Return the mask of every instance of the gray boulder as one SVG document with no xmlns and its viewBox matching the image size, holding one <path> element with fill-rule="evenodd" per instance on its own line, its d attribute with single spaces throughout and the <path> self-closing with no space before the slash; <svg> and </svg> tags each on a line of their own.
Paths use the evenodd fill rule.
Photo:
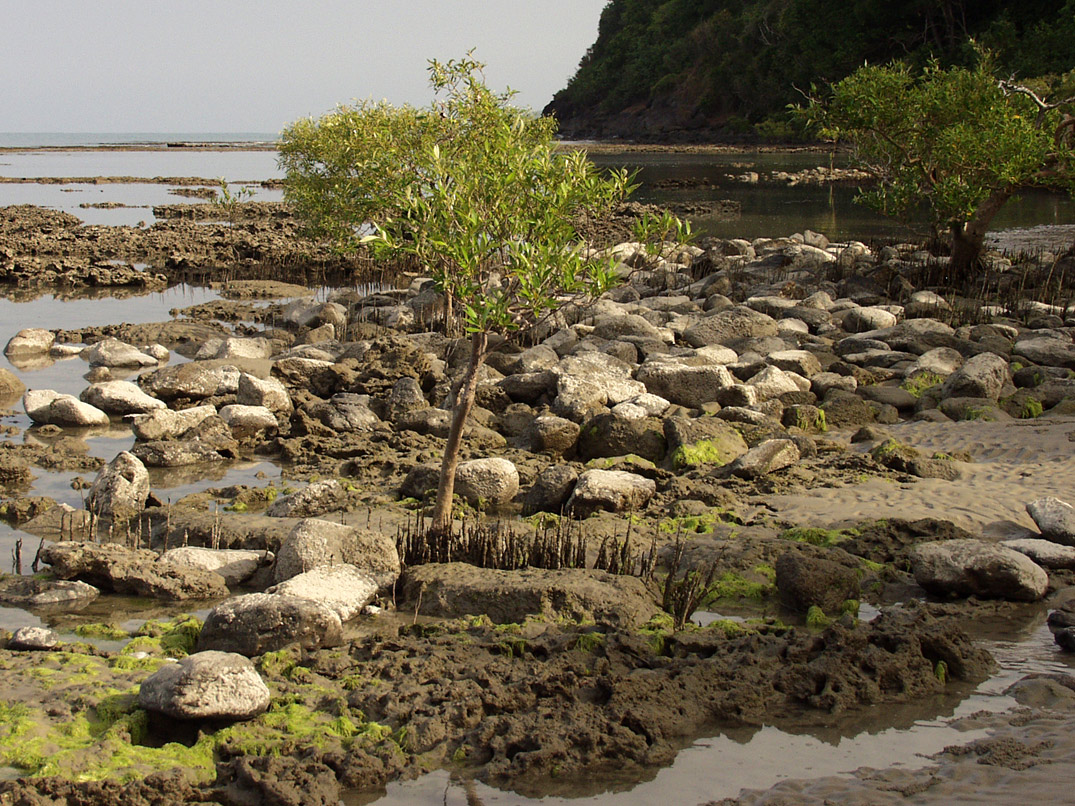
<svg viewBox="0 0 1075 806">
<path fill-rule="evenodd" d="M 1018 340 L 1013 347 L 1013 355 L 1026 359 L 1037 365 L 1075 369 L 1075 344 L 1068 340 L 1064 340 L 1048 337 L 1029 337 Z"/>
<path fill-rule="evenodd" d="M 1075 546 L 1075 509 L 1069 504 L 1055 497 L 1044 497 L 1033 501 L 1027 504 L 1026 509 L 1031 518 L 1035 521 L 1043 537 L 1047 540 L 1067 546 Z"/>
<path fill-rule="evenodd" d="M 725 365 L 711 363 L 693 365 L 684 361 L 664 360 L 645 361 L 636 374 L 636 379 L 644 383 L 648 392 L 671 402 L 690 408 L 700 408 L 704 403 L 716 400 L 719 390 L 734 385 L 735 379 Z"/>
<path fill-rule="evenodd" d="M 177 411 L 165 408 L 142 414 L 129 415 L 124 419 L 131 424 L 133 432 L 139 441 L 153 441 L 173 438 L 193 428 L 209 417 L 217 414 L 216 408 L 210 404 Z"/>
<path fill-rule="evenodd" d="M 285 386 L 278 380 L 274 378 L 267 378 L 263 379 L 246 373 L 241 373 L 238 382 L 236 400 L 238 404 L 264 407 L 275 413 L 288 414 L 293 410 L 293 403 Z"/>
<path fill-rule="evenodd" d="M 1033 538 L 1022 538 L 1002 541 L 1000 545 L 1026 555 L 1037 564 L 1047 569 L 1075 569 L 1075 546 L 1064 545 L 1048 540 Z"/>
<path fill-rule="evenodd" d="M 311 518 L 345 508 L 348 500 L 348 492 L 337 479 L 327 479 L 312 483 L 306 487 L 290 495 L 277 498 L 266 511 L 266 515 L 273 517 Z"/>
<path fill-rule="evenodd" d="M 7 648 L 11 650 L 32 651 L 45 651 L 57 648 L 60 643 L 59 635 L 52 630 L 44 627 L 28 626 L 19 628 L 15 631 L 8 643 Z"/>
<path fill-rule="evenodd" d="M 236 394 L 241 373 L 239 369 L 232 365 L 216 366 L 205 366 L 203 362 L 190 362 L 153 371 L 138 378 L 138 383 L 149 394 L 166 402 L 181 398 L 189 400 L 200 400 L 211 397 Z"/>
<path fill-rule="evenodd" d="M 916 582 L 930 592 L 937 595 L 973 596 L 1021 601 L 1037 601 L 1043 597 L 1048 587 L 1048 576 L 1044 570 L 1025 555 L 999 545 L 973 539 L 956 539 L 920 544 L 912 548 L 909 557 Z"/>
<path fill-rule="evenodd" d="M 751 479 L 789 467 L 799 462 L 801 455 L 799 448 L 792 439 L 769 439 L 749 450 L 729 465 L 729 470 L 732 474 L 742 478 Z"/>
<path fill-rule="evenodd" d="M 222 576 L 229 587 L 241 584 L 249 579 L 273 556 L 264 551 L 233 549 L 216 549 L 188 546 L 168 550 L 161 555 L 162 561 L 175 565 L 198 570 L 213 572 Z"/>
<path fill-rule="evenodd" d="M 138 458 L 128 451 L 121 451 L 115 458 L 99 471 L 90 489 L 87 499 L 87 509 L 99 515 L 119 518 L 128 517 L 143 510 L 150 491 L 149 475 L 144 465 Z"/>
<path fill-rule="evenodd" d="M 551 570 L 527 568 L 511 572 L 480 568 L 462 563 L 428 564 L 409 568 L 403 581 L 404 611 L 417 604 L 419 614 L 442 617 L 485 614 L 495 623 L 520 623 L 529 615 L 592 621 L 624 628 L 636 627 L 644 623 L 657 612 L 657 604 L 639 578 L 583 569 Z"/>
<path fill-rule="evenodd" d="M 146 367 L 155 366 L 159 363 L 156 358 L 129 344 L 113 338 L 106 338 L 89 347 L 80 354 L 92 366 L 121 367 Z"/>
<path fill-rule="evenodd" d="M 519 490 L 519 474 L 514 464 L 506 459 L 496 457 L 476 459 L 460 463 L 455 476 L 455 492 L 473 506 L 483 503 L 488 504 L 501 504 L 511 501 Z"/>
<path fill-rule="evenodd" d="M 990 352 L 983 352 L 968 358 L 962 366 L 948 377 L 941 388 L 941 396 L 946 398 L 957 397 L 985 398 L 996 401 L 1007 384 L 1011 386 L 1011 375 L 1007 361 L 1000 356 Z"/>
<path fill-rule="evenodd" d="M 529 432 L 530 450 L 536 453 L 547 453 L 557 456 L 571 456 L 574 452 L 582 429 L 579 424 L 565 418 L 548 414 L 536 417 L 530 427 Z"/>
<path fill-rule="evenodd" d="M 787 552 L 779 557 L 776 563 L 776 584 L 782 603 L 791 610 L 805 613 L 813 606 L 819 607 L 828 615 L 836 615 L 845 600 L 860 598 L 859 578 L 856 570 L 833 560 L 817 557 L 811 557 L 799 552 Z"/>
<path fill-rule="evenodd" d="M 27 414 L 34 423 L 40 425 L 50 424 L 65 427 L 85 427 L 108 426 L 110 421 L 107 413 L 68 394 L 62 394 L 53 390 L 42 390 L 28 389 L 23 397 L 23 404 Z"/>
<path fill-rule="evenodd" d="M 135 384 L 128 381 L 115 380 L 92 384 L 79 395 L 81 400 L 111 415 L 139 414 L 168 407 L 164 402 L 147 394 Z"/>
<path fill-rule="evenodd" d="M 277 650 L 296 643 L 306 649 L 338 646 L 342 641 L 342 624 L 338 615 L 324 604 L 308 599 L 276 594 L 255 593 L 229 599 L 211 610 L 206 619 L 199 635 L 197 646 L 199 651 L 214 650 L 232 651 L 250 657 Z"/>
<path fill-rule="evenodd" d="M 740 306 L 723 310 L 715 314 L 701 318 L 683 332 L 683 340 L 692 347 L 703 347 L 709 345 L 718 345 L 731 346 L 744 340 L 777 336 L 779 331 L 776 321 L 771 317 L 745 306 Z"/>
<path fill-rule="evenodd" d="M 656 492 L 656 485 L 654 481 L 635 474 L 624 471 L 592 469 L 582 473 L 566 506 L 567 511 L 573 516 L 580 518 L 585 517 L 599 510 L 609 510 L 615 512 L 632 511 L 642 508 Z"/>
<path fill-rule="evenodd" d="M 10 358 L 17 357 L 33 356 L 47 354 L 55 341 L 55 335 L 48 330 L 37 328 L 27 328 L 19 331 L 11 338 L 5 347 L 4 354 Z"/>
<path fill-rule="evenodd" d="M 63 579 L 79 579 L 100 588 L 118 593 L 173 600 L 220 598 L 229 594 L 223 578 L 218 573 L 177 566 L 163 560 L 154 551 L 129 549 L 116 544 L 99 544 L 65 541 L 44 545 L 40 558 L 51 567 L 56 577 Z"/>
<path fill-rule="evenodd" d="M 578 479 L 578 472 L 569 465 L 551 465 L 543 470 L 527 494 L 524 504 L 524 513 L 548 512 L 560 514 Z"/>
<path fill-rule="evenodd" d="M 175 663 L 167 664 L 143 681 L 139 689 L 138 703 L 141 708 L 177 719 L 190 720 L 206 719 L 236 721 L 250 719 L 266 711 L 272 697 L 271 693 L 249 659 L 233 652 L 205 651 L 193 654 Z"/>
<path fill-rule="evenodd" d="M 368 573 L 347 564 L 321 566 L 300 574 L 268 589 L 268 593 L 314 600 L 334 611 L 343 623 L 356 617 L 377 595 L 379 587 L 376 579 Z"/>
<path fill-rule="evenodd" d="M 277 555 L 273 580 L 278 583 L 319 566 L 346 563 L 372 574 L 383 588 L 392 585 L 401 572 L 400 560 L 395 544 L 389 537 L 375 532 L 322 520 L 311 518 L 299 522 L 283 542 Z"/>
</svg>

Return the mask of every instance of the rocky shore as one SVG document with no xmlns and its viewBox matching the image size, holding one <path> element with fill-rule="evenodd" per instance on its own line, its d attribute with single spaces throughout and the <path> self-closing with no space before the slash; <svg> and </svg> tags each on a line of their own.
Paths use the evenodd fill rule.
<svg viewBox="0 0 1075 806">
<path fill-rule="evenodd" d="M 959 700 L 996 669 L 979 625 L 1005 619 L 1051 625 L 1059 648 L 1075 643 L 1070 588 L 1075 568 L 1075 458 L 1075 322 L 1065 253 L 1015 260 L 993 254 L 981 289 L 963 296 L 944 286 L 944 263 L 909 245 L 834 244 L 810 231 L 783 238 L 674 244 L 654 269 L 637 243 L 609 243 L 624 283 L 591 306 L 569 307 L 524 343 L 503 343 L 484 367 L 457 480 L 463 522 L 438 563 L 421 539 L 421 514 L 434 490 L 452 383 L 466 364 L 467 342 L 439 331 L 439 297 L 420 272 L 391 267 L 401 286 L 343 287 L 322 300 L 303 286 L 369 269 L 308 242 L 280 204 L 243 204 L 228 221 L 206 221 L 208 205 L 175 205 L 151 227 L 86 227 L 65 214 L 27 207 L 0 209 L 0 279 L 15 296 L 85 286 L 139 290 L 211 278 L 222 299 L 175 311 L 170 322 L 22 329 L 4 348 L 13 370 L 0 369 L 0 404 L 25 413 L 32 425 L 0 442 L 0 516 L 43 543 L 33 564 L 46 574 L 0 579 L 0 601 L 40 614 L 47 625 L 3 635 L 0 759 L 16 779 L 0 783 L 0 803 L 337 803 L 342 794 L 437 769 L 530 793 L 613 770 L 623 776 L 670 764 L 685 743 L 723 728 L 784 723 L 803 730 L 929 698 Z M 167 473 L 204 474 L 254 457 L 277 463 L 281 476 L 262 485 L 212 486 L 172 503 L 152 483 Z M 1028 677 L 1014 691 L 1029 730 L 1070 716 L 1075 677 Z M 82 509 L 31 494 L 35 474 L 61 467 L 87 474 Z M 84 615 L 133 595 L 158 601 L 165 611 L 135 628 Z M 78 396 L 32 386 L 34 369 L 59 360 L 87 380 Z M 105 462 L 86 449 L 95 432 L 129 428 L 134 443 Z M 895 776 L 858 778 L 862 800 Z M 743 803 L 786 802 L 778 791 L 743 795 Z M 798 789 L 823 799 L 847 780 Z M 1022 760 L 1047 757 L 1046 745 L 1027 740 Z"/>
</svg>

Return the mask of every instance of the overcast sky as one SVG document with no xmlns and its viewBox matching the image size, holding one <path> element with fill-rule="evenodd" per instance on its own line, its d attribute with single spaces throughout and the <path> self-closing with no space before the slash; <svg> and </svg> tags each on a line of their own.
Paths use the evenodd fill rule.
<svg viewBox="0 0 1075 806">
<path fill-rule="evenodd" d="M 342 103 L 370 97 L 418 105 L 428 104 L 427 59 L 460 57 L 471 47 L 486 65 L 490 87 L 517 89 L 516 104 L 540 110 L 574 73 L 582 56 L 595 39 L 603 0 L 314 0 L 287 2 L 281 0 L 0 0 L 0 132 L 278 132 L 287 122 L 308 115 L 319 115 Z"/>
</svg>

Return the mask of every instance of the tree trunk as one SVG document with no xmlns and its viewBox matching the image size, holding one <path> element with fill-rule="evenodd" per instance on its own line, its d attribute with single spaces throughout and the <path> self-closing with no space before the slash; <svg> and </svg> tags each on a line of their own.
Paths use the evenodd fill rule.
<svg viewBox="0 0 1075 806">
<path fill-rule="evenodd" d="M 474 402 L 479 370 L 486 357 L 488 348 L 488 334 L 484 332 L 472 334 L 471 343 L 472 351 L 469 363 L 455 396 L 452 421 L 444 450 L 436 500 L 432 516 L 431 532 L 436 535 L 445 535 L 450 532 L 451 526 L 455 478 L 464 427 Z"/>
<path fill-rule="evenodd" d="M 1013 194 L 1016 188 L 1006 187 L 993 192 L 986 200 L 982 202 L 968 221 L 964 223 L 953 223 L 951 227 L 952 245 L 950 264 L 950 279 L 953 285 L 963 285 L 972 279 L 980 265 L 980 256 L 985 236 L 994 217 Z"/>
</svg>

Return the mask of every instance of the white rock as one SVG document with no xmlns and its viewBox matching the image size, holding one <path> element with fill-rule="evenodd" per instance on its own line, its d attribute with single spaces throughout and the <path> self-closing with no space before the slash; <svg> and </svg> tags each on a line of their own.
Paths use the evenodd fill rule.
<svg viewBox="0 0 1075 806">
<path fill-rule="evenodd" d="M 80 393 L 80 399 L 110 414 L 116 415 L 139 414 L 168 407 L 164 402 L 145 393 L 142 389 L 132 382 L 120 380 L 115 380 L 92 384 Z"/>
</svg>

